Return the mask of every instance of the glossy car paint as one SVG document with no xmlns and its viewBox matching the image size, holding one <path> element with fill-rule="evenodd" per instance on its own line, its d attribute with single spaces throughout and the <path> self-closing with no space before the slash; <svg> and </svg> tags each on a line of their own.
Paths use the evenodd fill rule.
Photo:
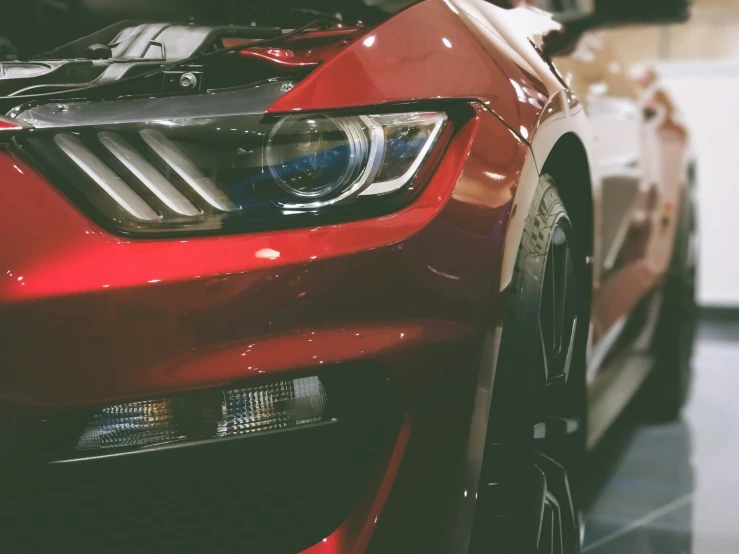
<svg viewBox="0 0 739 554">
<path fill-rule="evenodd" d="M 479 0 L 424 0 L 372 29 L 356 31 L 355 39 L 327 46 L 320 66 L 269 109 L 273 114 L 421 101 L 468 101 L 474 113 L 455 133 L 419 198 L 406 208 L 383 217 L 315 228 L 181 240 L 129 240 L 102 231 L 31 167 L 7 152 L 0 153 L 0 203 L 6 207 L 0 226 L 0 395 L 6 416 L 18 410 L 51 410 L 212 386 L 289 372 L 307 372 L 348 361 L 370 360 L 384 364 L 403 395 L 405 415 L 401 430 L 386 452 L 379 453 L 376 470 L 357 505 L 335 532 L 306 551 L 315 554 L 378 552 L 465 552 L 471 526 L 479 468 L 474 439 L 485 432 L 485 395 L 480 393 L 480 375 L 492 375 L 491 335 L 515 256 L 522 225 L 540 172 L 561 136 L 575 134 L 589 156 L 596 238 L 602 222 L 601 184 L 585 97 L 596 78 L 582 77 L 582 90 L 567 91 L 567 79 L 543 58 L 536 45 L 555 24 L 544 14 L 522 7 L 508 10 Z M 597 340 L 621 314 L 601 306 L 630 305 L 655 285 L 664 269 L 656 262 L 649 266 L 653 280 L 628 286 L 640 273 L 597 281 L 593 316 Z M 313 59 L 293 44 L 292 54 L 259 52 L 265 63 Z M 594 274 L 599 276 L 602 253 L 596 245 L 592 252 Z M 667 150 L 658 148 L 663 166 L 673 164 Z"/>
<path fill-rule="evenodd" d="M 459 130 L 423 194 L 411 207 L 384 220 L 372 220 L 323 229 L 183 241 L 127 241 L 102 233 L 26 165 L 4 156 L 3 177 L 13 176 L 22 186 L 3 188 L 4 200 L 37 205 L 36 216 L 4 222 L 3 235 L 15 230 L 16 246 L 4 242 L 3 316 L 2 389 L 5 402 L 49 408 L 92 403 L 212 385 L 295 369 L 310 372 L 334 362 L 367 359 L 383 362 L 396 376 L 396 382 L 422 405 L 430 386 L 444 378 L 448 383 L 430 389 L 461 400 L 440 414 L 417 414 L 408 403 L 412 432 L 405 456 L 433 456 L 439 461 L 428 470 L 443 469 L 447 443 L 428 445 L 428 430 L 433 427 L 438 438 L 450 424 L 449 438 L 463 437 L 470 387 L 474 374 L 478 325 L 496 311 L 501 248 L 517 174 L 508 172 L 509 164 L 520 165 L 527 147 L 491 113 L 482 110 Z M 339 256 L 342 242 L 375 235 L 373 226 L 386 238 L 348 256 Z M 357 525 L 348 523 L 326 544 L 358 545 L 367 531 L 348 532 Z M 389 235 L 394 217 L 405 222 L 398 235 Z M 369 483 L 370 507 L 378 502 L 377 487 Z M 382 462 L 380 483 L 392 478 L 387 465 Z M 491 179 L 484 173 L 497 170 L 505 178 Z M 430 202 L 427 219 L 420 218 L 426 201 Z M 482 146 L 491 142 L 501 145 L 493 151 Z M 151 260 L 165 258 L 152 269 Z M 53 216 L 54 224 L 40 224 Z M 183 256 L 197 261 L 183 264 Z M 412 465 L 406 471 L 419 475 Z"/>
<path fill-rule="evenodd" d="M 281 69 L 293 76 L 298 69 L 312 70 L 319 65 L 328 61 L 340 52 L 343 47 L 360 38 L 370 30 L 367 26 L 356 28 L 334 28 L 316 31 L 306 35 L 298 35 L 281 43 L 282 48 L 266 47 L 255 47 L 237 52 L 232 55 L 261 61 L 273 69 Z M 223 39 L 223 47 L 237 46 L 239 43 L 238 39 Z"/>
</svg>

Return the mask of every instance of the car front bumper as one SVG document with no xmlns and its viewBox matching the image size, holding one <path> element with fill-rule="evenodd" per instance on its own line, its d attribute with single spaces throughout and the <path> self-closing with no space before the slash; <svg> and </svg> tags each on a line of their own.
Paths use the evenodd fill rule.
<svg viewBox="0 0 739 554">
<path fill-rule="evenodd" d="M 147 241 L 112 236 L 93 224 L 37 173 L 11 152 L 0 153 L 0 204 L 7 207 L 0 226 L 0 439 L 12 445 L 0 461 L 5 491 L 1 501 L 14 515 L 5 524 L 22 552 L 42 538 L 29 533 L 23 522 L 42 520 L 68 530 L 88 519 L 98 530 L 109 506 L 133 506 L 115 544 L 144 539 L 127 531 L 147 520 L 151 534 L 172 544 L 225 544 L 238 522 L 256 511 L 272 513 L 255 499 L 271 497 L 265 475 L 276 482 L 281 472 L 296 483 L 315 482 L 301 498 L 324 497 L 325 502 L 304 502 L 298 508 L 282 486 L 277 509 L 287 523 L 265 532 L 274 536 L 288 528 L 319 527 L 300 534 L 299 547 L 312 554 L 371 552 L 444 552 L 458 529 L 462 504 L 475 502 L 467 492 L 470 423 L 485 331 L 494 320 L 500 301 L 499 277 L 506 229 L 526 148 L 492 113 L 475 104 L 473 116 L 456 132 L 428 184 L 413 204 L 388 216 L 332 226 L 245 235 Z M 269 439 L 257 452 L 269 452 L 274 462 L 254 463 L 251 439 L 191 448 L 59 466 L 43 446 L 58 422 L 115 403 L 300 375 L 343 374 L 379 374 L 390 389 L 372 401 L 354 402 L 358 421 L 383 423 L 356 428 L 296 430 Z M 173 517 L 173 510 L 196 500 L 198 519 Z M 61 517 L 64 508 L 87 516 Z M 285 543 L 275 541 L 274 551 L 286 551 Z M 86 486 L 96 494 L 74 496 Z M 351 398 L 351 378 L 345 388 Z"/>
</svg>

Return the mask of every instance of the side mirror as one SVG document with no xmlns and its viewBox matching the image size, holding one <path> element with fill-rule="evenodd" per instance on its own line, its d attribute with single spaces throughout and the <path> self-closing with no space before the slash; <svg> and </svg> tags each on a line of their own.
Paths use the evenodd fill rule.
<svg viewBox="0 0 739 554">
<path fill-rule="evenodd" d="M 692 0 L 595 0 L 593 10 L 589 12 L 564 12 L 554 17 L 562 26 L 561 30 L 554 31 L 545 36 L 543 48 L 545 55 L 563 55 L 569 53 L 576 45 L 580 37 L 586 32 L 594 29 L 641 24 L 681 23 L 689 19 L 692 6 Z"/>
</svg>

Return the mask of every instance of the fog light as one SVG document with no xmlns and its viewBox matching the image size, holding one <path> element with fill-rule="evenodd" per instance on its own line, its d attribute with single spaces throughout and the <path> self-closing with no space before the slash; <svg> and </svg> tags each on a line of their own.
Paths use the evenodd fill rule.
<svg viewBox="0 0 739 554">
<path fill-rule="evenodd" d="M 329 421 L 326 390 L 317 376 L 301 378 L 278 381 L 250 387 L 204 391 L 176 397 L 118 404 L 107 407 L 94 415 L 77 442 L 76 450 L 86 452 L 103 450 L 159 447 L 206 440 L 215 440 Z"/>
</svg>

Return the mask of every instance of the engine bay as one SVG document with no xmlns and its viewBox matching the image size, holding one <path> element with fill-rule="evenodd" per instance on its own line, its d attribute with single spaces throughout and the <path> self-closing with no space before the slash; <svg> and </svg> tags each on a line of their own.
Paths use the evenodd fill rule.
<svg viewBox="0 0 739 554">
<path fill-rule="evenodd" d="M 5 113 L 27 102 L 69 99 L 110 99 L 128 96 L 190 94 L 242 86 L 275 78 L 300 79 L 369 29 L 361 24 L 347 27 L 330 20 L 318 18 L 294 30 L 271 26 L 201 25 L 194 24 L 121 22 L 53 50 L 34 60 L 0 62 L 0 112 Z"/>
</svg>

